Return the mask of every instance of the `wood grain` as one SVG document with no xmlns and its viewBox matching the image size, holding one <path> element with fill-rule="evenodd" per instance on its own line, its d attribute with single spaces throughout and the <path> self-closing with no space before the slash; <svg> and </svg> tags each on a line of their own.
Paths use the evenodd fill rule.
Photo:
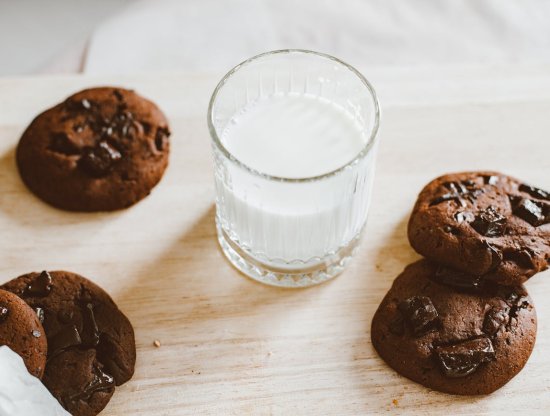
<svg viewBox="0 0 550 416">
<path fill-rule="evenodd" d="M 342 276 L 322 286 L 301 290 L 274 289 L 254 282 L 237 273 L 223 258 L 215 238 L 211 157 L 205 117 L 208 98 L 221 74 L 175 74 L 96 78 L 71 76 L 0 79 L 0 282 L 32 270 L 65 269 L 87 275 L 110 292 L 134 325 L 137 337 L 138 359 L 135 377 L 116 393 L 103 415 L 360 415 L 390 412 L 397 414 L 486 414 L 520 411 L 527 415 L 550 407 L 550 306 L 546 300 L 550 293 L 549 273 L 542 273 L 527 283 L 540 317 L 536 348 L 525 369 L 503 389 L 488 397 L 466 398 L 435 393 L 396 374 L 377 356 L 370 342 L 370 321 L 382 297 L 403 267 L 418 258 L 408 245 L 405 232 L 407 218 L 418 191 L 431 178 L 445 172 L 470 169 L 494 169 L 509 173 L 544 188 L 550 188 L 550 67 L 480 68 L 388 71 L 362 68 L 379 89 L 383 110 L 381 141 L 374 199 L 364 240 L 355 261 Z M 84 214 L 66 213 L 47 206 L 30 194 L 21 183 L 14 162 L 14 146 L 27 123 L 39 112 L 83 86 L 114 84 L 132 87 L 159 103 L 169 116 L 173 129 L 171 163 L 163 180 L 148 198 L 130 209 L 116 213 Z"/>
</svg>

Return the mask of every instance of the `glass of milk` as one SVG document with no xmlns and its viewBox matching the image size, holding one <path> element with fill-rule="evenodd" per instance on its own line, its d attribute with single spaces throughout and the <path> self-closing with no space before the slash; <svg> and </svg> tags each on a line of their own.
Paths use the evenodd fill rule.
<svg viewBox="0 0 550 416">
<path fill-rule="evenodd" d="M 331 56 L 304 50 L 279 50 L 258 55 L 233 68 L 220 82 L 213 93 L 208 110 L 208 121 L 214 156 L 216 194 L 216 220 L 219 243 L 225 255 L 236 268 L 253 279 L 275 286 L 300 287 L 321 283 L 341 273 L 352 257 L 366 223 L 375 169 L 376 138 L 380 114 L 379 105 L 373 87 L 355 68 Z"/>
</svg>

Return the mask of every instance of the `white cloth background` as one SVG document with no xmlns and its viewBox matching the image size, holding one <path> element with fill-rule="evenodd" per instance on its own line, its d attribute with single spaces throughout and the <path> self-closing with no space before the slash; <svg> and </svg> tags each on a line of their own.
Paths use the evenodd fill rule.
<svg viewBox="0 0 550 416">
<path fill-rule="evenodd" d="M 0 76 L 8 76 L 39 73 L 79 72 L 81 68 L 87 42 L 91 33 L 107 17 L 115 13 L 134 0 L 0 0 Z"/>
<path fill-rule="evenodd" d="M 461 64 L 479 63 L 550 62 L 550 0 L 293 0 L 143 0 L 127 6 L 124 11 L 112 17 L 96 29 L 90 40 L 83 72 L 94 74 L 183 70 L 224 71 L 244 59 L 264 51 L 285 48 L 307 48 L 333 54 L 349 62 L 370 66 Z"/>
</svg>

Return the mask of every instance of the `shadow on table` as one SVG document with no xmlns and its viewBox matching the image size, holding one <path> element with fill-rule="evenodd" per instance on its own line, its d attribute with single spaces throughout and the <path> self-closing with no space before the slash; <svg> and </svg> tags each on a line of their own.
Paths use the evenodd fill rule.
<svg viewBox="0 0 550 416">
<path fill-rule="evenodd" d="M 307 298 L 315 292 L 329 286 L 330 282 L 315 288 L 299 289 L 295 290 L 272 287 L 259 283 L 245 276 L 232 267 L 225 258 L 218 244 L 215 223 L 215 208 L 212 204 L 192 226 L 159 257 L 152 262 L 139 269 L 138 276 L 131 286 L 119 294 L 117 301 L 131 308 L 134 300 L 139 298 L 143 303 L 155 303 L 163 300 L 146 296 L 149 292 L 163 295 L 172 300 L 177 299 L 178 305 L 172 305 L 169 309 L 173 314 L 169 319 L 192 325 L 200 325 L 201 320 L 225 319 L 256 314 L 258 309 L 267 308 L 275 304 L 289 302 L 290 298 L 299 301 Z M 137 320 L 150 319 L 150 310 L 144 306 L 132 311 L 132 318 Z"/>
<path fill-rule="evenodd" d="M 372 277 L 364 279 L 343 280 L 358 276 L 351 274 L 303 291 L 269 287 L 248 279 L 232 268 L 219 249 L 214 221 L 215 209 L 211 205 L 193 224 L 188 230 L 155 260 L 136 270 L 136 277 L 132 284 L 118 294 L 117 301 L 136 325 L 139 348 L 144 357 L 151 357 L 152 341 L 158 336 L 165 348 L 176 348 L 181 360 L 171 365 L 183 374 L 192 366 L 209 365 L 205 359 L 213 351 L 225 351 L 211 346 L 211 342 L 239 344 L 246 356 L 257 357 L 262 338 L 277 337 L 277 327 L 292 319 L 300 319 L 299 313 L 308 314 L 307 303 L 314 304 L 325 295 L 364 295 L 364 300 L 358 303 L 351 320 L 358 320 L 365 326 L 355 339 L 338 341 L 350 348 L 344 348 L 337 353 L 354 381 L 382 397 L 391 397 L 405 402 L 408 394 L 415 392 L 417 400 L 443 400 L 446 396 L 429 390 L 398 375 L 379 358 L 370 341 L 370 323 L 376 309 L 394 279 L 406 265 L 420 258 L 409 246 L 406 234 L 407 218 L 403 218 L 384 240 L 375 242 L 378 247 L 373 256 Z M 469 402 L 476 399 L 458 397 L 456 403 Z M 196 348 L 203 349 L 198 362 Z M 149 368 L 149 372 L 159 371 L 158 377 L 162 376 L 161 370 Z M 388 399 L 388 409 L 392 408 L 392 399 Z M 361 266 L 357 260 L 351 267 Z M 250 360 L 250 371 L 254 364 Z M 327 328 L 327 334 L 334 329 Z"/>
</svg>

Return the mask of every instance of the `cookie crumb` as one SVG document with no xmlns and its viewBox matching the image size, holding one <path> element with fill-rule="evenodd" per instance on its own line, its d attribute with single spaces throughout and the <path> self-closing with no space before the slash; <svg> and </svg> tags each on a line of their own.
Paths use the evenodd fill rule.
<svg viewBox="0 0 550 416">
<path fill-rule="evenodd" d="M 153 344 L 156 348 L 160 348 L 161 347 L 161 343 L 160 340 L 156 339 L 158 340 L 154 340 Z"/>
<path fill-rule="evenodd" d="M 394 399 L 393 398 L 392 403 L 394 406 L 398 406 L 399 404 L 398 400 L 396 399 Z"/>
</svg>

